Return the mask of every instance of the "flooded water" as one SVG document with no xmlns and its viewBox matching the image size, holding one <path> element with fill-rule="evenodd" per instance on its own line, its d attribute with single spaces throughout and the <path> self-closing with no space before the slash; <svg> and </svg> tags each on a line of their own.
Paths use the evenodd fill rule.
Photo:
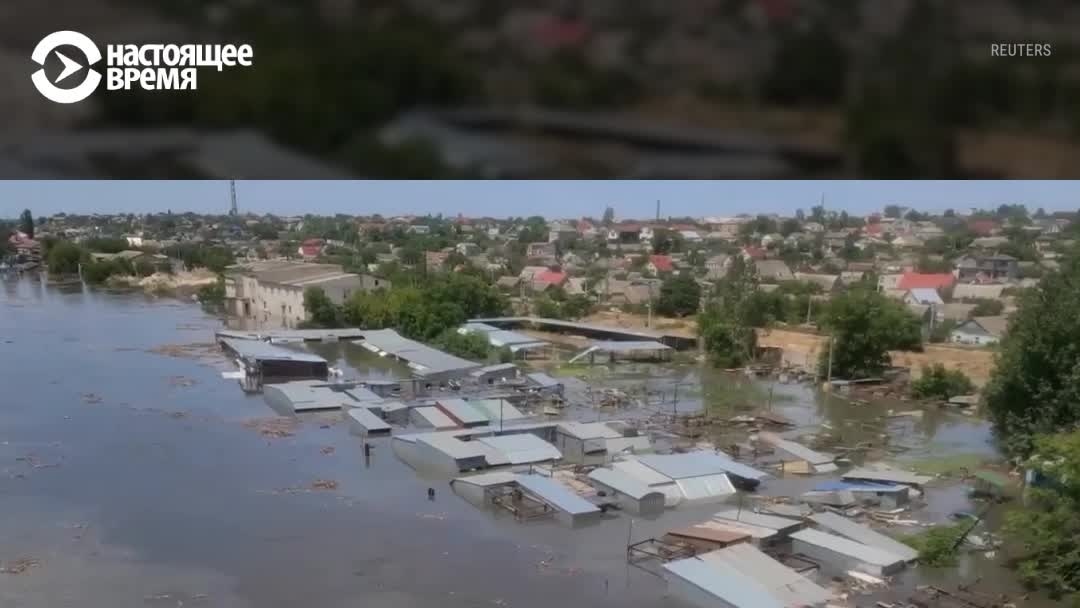
<svg viewBox="0 0 1080 608">
<path fill-rule="evenodd" d="M 303 417 L 291 437 L 264 437 L 252 423 L 275 415 L 259 396 L 244 395 L 235 381 L 222 379 L 220 371 L 232 369 L 211 343 L 221 321 L 192 303 L 74 287 L 47 287 L 35 279 L 4 283 L 0 295 L 0 462 L 0 561 L 32 560 L 22 574 L 0 574 L 0 607 L 49 606 L 318 606 L 375 608 L 505 606 L 675 606 L 658 578 L 625 564 L 625 542 L 660 534 L 666 528 L 703 519 L 713 508 L 677 510 L 656 521 L 619 520 L 575 532 L 550 524 L 521 525 L 474 508 L 452 494 L 444 482 L 424 481 L 394 457 L 386 444 L 376 444 L 370 463 L 337 412 Z M 919 452 L 967 447 L 990 454 L 987 429 L 976 420 L 926 417 L 912 423 L 911 440 Z M 805 424 L 845 428 L 852 412 L 801 387 L 775 386 L 774 409 Z M 662 394 L 665 382 L 689 383 L 676 407 L 718 407 L 722 394 L 746 390 L 708 371 L 675 372 L 651 381 Z M 391 378 L 408 373 L 401 366 L 346 344 L 312 346 L 335 364 L 366 378 Z M 337 481 L 336 491 L 312 490 L 317 479 Z M 437 490 L 434 502 L 426 498 L 429 485 Z"/>
</svg>

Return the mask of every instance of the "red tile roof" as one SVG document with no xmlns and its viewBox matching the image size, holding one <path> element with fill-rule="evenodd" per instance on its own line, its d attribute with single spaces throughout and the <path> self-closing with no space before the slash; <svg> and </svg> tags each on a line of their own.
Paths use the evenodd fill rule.
<svg viewBox="0 0 1080 608">
<path fill-rule="evenodd" d="M 756 260 L 764 259 L 766 254 L 765 250 L 757 247 L 751 246 L 745 246 L 742 251 L 745 255 L 750 258 Z"/>
<path fill-rule="evenodd" d="M 968 228 L 973 232 L 981 236 L 990 236 L 994 231 L 998 229 L 998 226 L 996 222 L 992 220 L 985 220 L 971 220 L 968 224 Z"/>
<path fill-rule="evenodd" d="M 674 268 L 671 257 L 666 255 L 651 255 L 650 260 L 651 264 L 655 267 L 658 272 L 671 272 Z"/>
<path fill-rule="evenodd" d="M 533 281 L 543 283 L 549 285 L 560 285 L 567 279 L 567 275 L 565 272 L 550 270 L 549 270 L 538 273 L 533 276 Z"/>
<path fill-rule="evenodd" d="M 951 274 L 946 273 L 938 274 L 934 274 L 910 272 L 904 272 L 897 284 L 898 289 L 908 290 L 918 288 L 924 288 L 939 289 L 951 287 L 955 282 L 955 277 Z"/>
<path fill-rule="evenodd" d="M 863 232 L 868 235 L 876 236 L 880 236 L 883 232 L 883 226 L 879 223 L 872 223 L 874 224 L 869 224 L 864 228 Z"/>
</svg>

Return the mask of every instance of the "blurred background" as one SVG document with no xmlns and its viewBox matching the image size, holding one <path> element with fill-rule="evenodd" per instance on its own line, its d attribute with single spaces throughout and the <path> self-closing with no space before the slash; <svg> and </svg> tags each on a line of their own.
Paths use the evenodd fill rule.
<svg viewBox="0 0 1080 608">
<path fill-rule="evenodd" d="M 0 177 L 234 178 L 843 178 L 1077 178 L 1080 172 L 1080 5 L 1062 0 L 635 0 L 150 0 L 5 0 L 0 8 L 0 121 Z M 255 48 L 254 67 L 199 72 L 199 89 L 192 92 L 97 92 L 86 102 L 63 107 L 46 101 L 32 88 L 30 50 L 45 34 L 60 29 L 80 30 L 98 42 L 247 42 Z M 992 57 L 992 42 L 1051 43 L 1052 57 Z"/>
</svg>

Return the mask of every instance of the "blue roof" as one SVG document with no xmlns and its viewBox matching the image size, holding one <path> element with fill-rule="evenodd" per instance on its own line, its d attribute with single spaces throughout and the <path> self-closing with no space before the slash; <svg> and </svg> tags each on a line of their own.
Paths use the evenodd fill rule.
<svg viewBox="0 0 1080 608">
<path fill-rule="evenodd" d="M 906 491 L 906 486 L 894 484 L 865 482 L 854 482 L 839 480 L 832 480 L 822 482 L 813 488 L 813 491 L 837 491 L 874 492 L 895 492 Z"/>
<path fill-rule="evenodd" d="M 768 474 L 737 462 L 724 455 L 706 451 L 698 451 L 689 453 L 658 455 L 649 455 L 638 457 L 641 463 L 672 479 L 682 479 L 724 473 L 728 473 L 737 477 L 759 481 L 766 478 Z"/>
<path fill-rule="evenodd" d="M 517 474 L 515 479 L 521 487 L 529 491 L 561 511 L 574 515 L 598 512 L 599 508 L 571 491 L 564 485 L 547 477 L 536 475 Z"/>
<path fill-rule="evenodd" d="M 707 562 L 696 557 L 673 561 L 663 565 L 664 569 L 735 608 L 785 608 L 783 602 L 755 581 L 739 572 L 730 566 L 716 561 Z"/>
</svg>

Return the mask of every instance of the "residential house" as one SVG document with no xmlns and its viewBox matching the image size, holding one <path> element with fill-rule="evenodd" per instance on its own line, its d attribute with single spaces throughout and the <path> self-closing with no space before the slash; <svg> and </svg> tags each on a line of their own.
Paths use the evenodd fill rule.
<svg viewBox="0 0 1080 608">
<path fill-rule="evenodd" d="M 569 240 L 578 236 L 578 231 L 576 225 L 560 221 L 556 221 L 549 224 L 549 232 L 548 239 L 551 243 Z"/>
<path fill-rule="evenodd" d="M 760 280 L 767 283 L 776 283 L 793 280 L 794 276 L 789 267 L 782 260 L 755 260 L 754 265 Z"/>
<path fill-rule="evenodd" d="M 428 271 L 442 269 L 446 262 L 449 256 L 449 251 L 441 250 L 443 251 L 429 251 L 425 252 L 425 264 Z"/>
<path fill-rule="evenodd" d="M 710 229 L 710 238 L 731 241 L 738 239 L 743 225 L 751 221 L 753 218 L 745 217 L 728 217 L 726 218 L 704 218 L 703 223 Z"/>
<path fill-rule="evenodd" d="M 910 290 L 920 288 L 928 288 L 938 290 L 947 289 L 953 286 L 955 282 L 955 278 L 952 274 L 944 273 L 938 274 L 910 272 L 906 272 L 901 274 L 895 285 L 895 289 Z"/>
<path fill-rule="evenodd" d="M 997 343 L 1003 338 L 1007 328 L 1007 316 L 989 316 L 987 317 L 973 317 L 954 328 L 950 335 L 950 341 L 959 344 L 983 346 Z"/>
<path fill-rule="evenodd" d="M 657 275 L 664 273 L 672 273 L 675 269 L 671 257 L 666 255 L 651 255 L 647 267 L 652 274 Z"/>
<path fill-rule="evenodd" d="M 777 246 L 784 242 L 784 237 L 778 233 L 774 233 L 770 234 L 767 234 L 761 237 L 760 242 L 761 246 L 765 248 L 769 248 L 773 246 Z"/>
<path fill-rule="evenodd" d="M 971 315 L 977 304 L 957 302 L 950 302 L 941 307 L 941 317 L 946 320 L 961 321 L 967 320 Z M 961 287 L 958 284 L 957 288 Z"/>
<path fill-rule="evenodd" d="M 505 290 L 513 290 L 517 288 L 521 282 L 521 277 L 510 275 L 499 277 L 495 284 L 497 288 Z"/>
<path fill-rule="evenodd" d="M 325 246 L 324 240 L 313 238 L 305 240 L 301 243 L 298 249 L 299 255 L 307 259 L 315 258 L 321 255 Z"/>
<path fill-rule="evenodd" d="M 925 242 L 920 238 L 914 235 L 903 235 L 897 237 L 891 242 L 892 246 L 898 249 L 904 249 L 911 250 L 920 249 L 925 246 Z"/>
<path fill-rule="evenodd" d="M 411 225 L 407 228 L 407 232 L 411 234 L 424 235 L 430 234 L 430 226 L 424 225 Z"/>
<path fill-rule="evenodd" d="M 582 219 L 577 222 L 576 226 L 577 234 L 583 238 L 590 239 L 594 238 L 600 234 L 598 228 L 588 220 Z"/>
<path fill-rule="evenodd" d="M 585 285 L 587 280 L 585 277 L 574 277 L 566 280 L 564 287 L 567 295 L 586 295 Z"/>
<path fill-rule="evenodd" d="M 638 306 L 648 303 L 654 295 L 654 288 L 649 284 L 613 279 L 609 277 L 599 285 L 598 289 L 602 295 L 603 300 L 611 306 Z"/>
<path fill-rule="evenodd" d="M 820 223 L 812 221 L 802 223 L 802 230 L 808 233 L 816 234 L 825 232 L 825 226 Z"/>
<path fill-rule="evenodd" d="M 795 280 L 817 285 L 821 288 L 823 293 L 828 294 L 834 293 L 840 290 L 842 284 L 840 275 L 809 273 L 796 272 L 794 275 Z"/>
<path fill-rule="evenodd" d="M 945 303 L 936 289 L 928 288 L 914 288 L 907 291 L 903 301 L 907 304 L 912 305 L 918 305 L 936 307 L 940 308 Z"/>
<path fill-rule="evenodd" d="M 835 251 L 841 249 L 846 245 L 848 234 L 841 231 L 825 232 L 823 242 L 824 246 Z"/>
<path fill-rule="evenodd" d="M 960 301 L 978 299 L 1001 300 L 1003 292 L 1007 285 L 1000 284 L 987 284 L 959 283 L 953 288 L 952 299 L 955 301 Z"/>
<path fill-rule="evenodd" d="M 237 316 L 254 320 L 266 326 L 294 327 L 309 319 L 304 306 L 304 291 L 315 286 L 322 289 L 331 302 L 341 305 L 354 293 L 390 288 L 390 282 L 371 275 L 363 275 L 344 272 L 340 265 L 320 264 L 275 260 L 258 262 L 247 265 L 230 267 L 225 274 L 225 295 L 228 308 Z"/>
<path fill-rule="evenodd" d="M 554 259 L 556 256 L 556 247 L 555 242 L 543 242 L 529 243 L 526 247 L 526 257 L 530 259 Z"/>
<path fill-rule="evenodd" d="M 767 252 L 763 249 L 759 247 L 749 246 L 745 246 L 740 251 L 744 261 L 751 262 L 749 261 L 763 260 L 766 258 Z"/>
<path fill-rule="evenodd" d="M 977 238 L 972 241 L 971 246 L 978 249 L 989 250 L 999 249 L 1000 248 L 1007 245 L 1010 241 L 1008 237 L 1000 236 L 992 236 L 990 237 L 983 237 Z"/>
<path fill-rule="evenodd" d="M 530 287 L 534 291 L 541 292 L 553 287 L 562 287 L 569 277 L 564 271 L 557 270 L 546 269 L 532 276 Z"/>
<path fill-rule="evenodd" d="M 853 270 L 847 270 L 840 273 L 840 283 L 845 286 L 853 285 L 862 281 L 865 275 L 865 271 Z"/>
<path fill-rule="evenodd" d="M 968 222 L 968 229 L 981 237 L 987 237 L 992 236 L 1000 232 L 1000 226 L 996 221 L 988 219 L 973 219 Z"/>
<path fill-rule="evenodd" d="M 945 233 L 940 227 L 933 223 L 924 221 L 925 222 L 917 222 L 912 232 L 913 236 L 924 241 L 944 237 Z"/>
<path fill-rule="evenodd" d="M 481 252 L 481 248 L 476 243 L 468 242 L 457 243 L 455 248 L 457 252 L 466 257 L 471 257 L 479 255 Z"/>
<path fill-rule="evenodd" d="M 682 238 L 684 242 L 692 244 L 701 243 L 703 239 L 702 235 L 696 230 L 679 230 L 678 233 Z"/>
<path fill-rule="evenodd" d="M 724 254 L 718 254 L 707 259 L 705 262 L 706 273 L 705 278 L 711 281 L 719 280 L 725 276 L 731 264 L 731 256 Z"/>
<path fill-rule="evenodd" d="M 981 282 L 1013 280 L 1019 276 L 1018 260 L 1012 256 L 1001 254 L 981 256 L 966 255 L 957 260 L 955 267 L 955 274 L 960 281 L 977 281 Z"/>
<path fill-rule="evenodd" d="M 620 243 L 639 243 L 642 239 L 642 226 L 638 224 L 628 223 L 622 223 L 609 228 L 607 236 L 608 241 Z"/>
</svg>

